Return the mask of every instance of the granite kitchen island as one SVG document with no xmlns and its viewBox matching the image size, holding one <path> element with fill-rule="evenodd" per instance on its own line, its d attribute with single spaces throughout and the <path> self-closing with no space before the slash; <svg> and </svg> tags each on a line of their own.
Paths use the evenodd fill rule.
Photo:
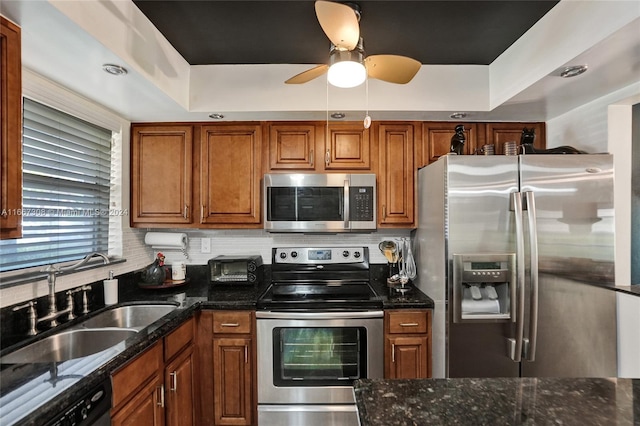
<svg viewBox="0 0 640 426">
<path fill-rule="evenodd" d="M 364 379 L 355 382 L 354 390 L 361 426 L 414 425 L 616 425 L 640 425 L 640 379 L 550 378 L 462 378 L 458 379 L 418 379 L 404 380 Z"/>
</svg>

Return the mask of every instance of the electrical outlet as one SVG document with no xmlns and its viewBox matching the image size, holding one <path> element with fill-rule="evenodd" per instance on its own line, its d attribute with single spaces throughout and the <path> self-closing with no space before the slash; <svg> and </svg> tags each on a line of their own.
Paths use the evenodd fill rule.
<svg viewBox="0 0 640 426">
<path fill-rule="evenodd" d="M 209 238 L 202 238 L 201 241 L 201 253 L 211 253 L 211 239 Z"/>
</svg>

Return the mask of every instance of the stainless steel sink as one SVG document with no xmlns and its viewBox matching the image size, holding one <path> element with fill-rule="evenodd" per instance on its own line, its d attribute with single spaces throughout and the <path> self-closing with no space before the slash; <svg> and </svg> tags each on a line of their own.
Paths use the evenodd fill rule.
<svg viewBox="0 0 640 426">
<path fill-rule="evenodd" d="M 0 358 L 0 363 L 28 363 L 61 362 L 94 354 L 116 345 L 137 333 L 136 330 L 117 328 L 94 328 L 92 329 L 77 329 L 60 332 L 10 353 Z"/>
<path fill-rule="evenodd" d="M 177 305 L 163 304 L 146 304 L 144 305 L 133 305 L 117 307 L 104 311 L 99 314 L 80 323 L 81 327 L 90 329 L 94 328 L 113 327 L 141 329 L 151 324 L 176 309 Z"/>
</svg>

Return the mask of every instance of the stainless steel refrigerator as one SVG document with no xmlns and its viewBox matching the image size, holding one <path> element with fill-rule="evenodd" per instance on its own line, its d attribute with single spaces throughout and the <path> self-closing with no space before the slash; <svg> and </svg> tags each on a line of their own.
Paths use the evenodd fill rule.
<svg viewBox="0 0 640 426">
<path fill-rule="evenodd" d="M 616 305 L 614 292 L 601 287 L 614 284 L 614 249 L 613 162 L 609 154 L 592 155 L 446 156 L 418 171 L 419 225 L 412 236 L 419 276 L 414 283 L 435 301 L 432 331 L 434 377 L 616 377 Z"/>
</svg>

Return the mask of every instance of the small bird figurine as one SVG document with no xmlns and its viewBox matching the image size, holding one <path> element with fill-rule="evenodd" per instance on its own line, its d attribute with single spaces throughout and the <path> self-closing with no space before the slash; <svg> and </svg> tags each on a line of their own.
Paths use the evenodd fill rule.
<svg viewBox="0 0 640 426">
<path fill-rule="evenodd" d="M 455 128 L 455 134 L 452 136 L 451 141 L 450 152 L 458 155 L 462 155 L 464 151 L 464 145 L 466 138 L 464 132 L 464 125 L 457 125 Z"/>
</svg>

